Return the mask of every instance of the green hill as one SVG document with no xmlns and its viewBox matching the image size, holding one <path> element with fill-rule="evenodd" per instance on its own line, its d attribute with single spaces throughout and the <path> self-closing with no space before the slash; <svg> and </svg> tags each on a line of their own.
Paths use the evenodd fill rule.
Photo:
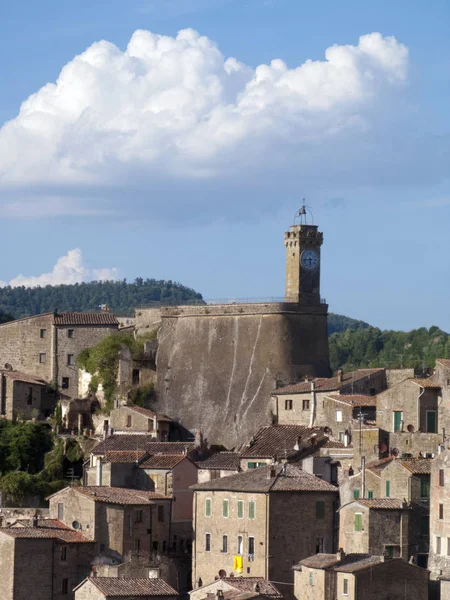
<svg viewBox="0 0 450 600">
<path fill-rule="evenodd" d="M 330 313 L 328 317 L 328 335 L 332 335 L 333 333 L 346 331 L 347 329 L 354 330 L 364 329 L 370 327 L 370 325 L 361 320 L 357 320 L 338 314 Z"/>
</svg>

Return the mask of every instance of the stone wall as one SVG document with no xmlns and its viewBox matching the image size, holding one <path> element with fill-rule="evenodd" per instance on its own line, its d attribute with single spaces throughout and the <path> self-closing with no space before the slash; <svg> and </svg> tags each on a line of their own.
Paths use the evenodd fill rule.
<svg viewBox="0 0 450 600">
<path fill-rule="evenodd" d="M 144 308 L 138 307 L 135 311 L 135 330 L 137 335 L 144 335 L 148 333 L 158 327 L 161 323 L 161 307 L 149 308 Z"/>
<path fill-rule="evenodd" d="M 207 438 L 230 448 L 243 444 L 263 425 L 271 423 L 270 396 L 279 378 L 294 379 L 306 374 L 313 376 L 330 376 L 327 331 L 327 305 L 307 306 L 275 304 L 171 307 L 162 307 L 162 323 L 158 336 L 157 370 L 158 386 L 157 392 L 158 410 L 167 414 L 177 414 L 182 426 L 189 430 L 201 428 Z"/>
<path fill-rule="evenodd" d="M 398 560 L 392 561 L 387 560 L 374 568 L 360 571 L 356 574 L 357 581 L 356 586 L 357 594 L 354 600 L 364 600 L 372 598 L 379 600 L 402 600 L 409 598 L 416 600 L 428 600 L 428 584 L 429 574 L 427 570 Z M 349 574 L 339 573 L 338 578 L 348 577 Z M 350 596 L 348 600 L 353 600 Z"/>
<path fill-rule="evenodd" d="M 294 570 L 294 595 L 297 600 L 327 600 L 336 598 L 333 594 L 334 588 L 333 584 L 334 578 L 334 574 L 321 569 L 313 569 L 302 565 L 301 570 Z"/>
<path fill-rule="evenodd" d="M 448 491 L 450 487 L 450 451 L 446 449 L 432 461 L 432 466 L 430 492 L 430 548 L 428 568 L 431 570 L 431 579 L 436 579 L 441 576 L 446 579 L 450 579 L 450 558 L 447 544 L 450 537 L 450 496 Z M 439 505 L 443 505 L 443 511 L 444 519 L 439 519 Z M 443 486 L 440 485 L 440 470 L 443 469 Z M 439 553 L 437 546 L 437 538 L 441 539 L 441 549 Z"/>
</svg>

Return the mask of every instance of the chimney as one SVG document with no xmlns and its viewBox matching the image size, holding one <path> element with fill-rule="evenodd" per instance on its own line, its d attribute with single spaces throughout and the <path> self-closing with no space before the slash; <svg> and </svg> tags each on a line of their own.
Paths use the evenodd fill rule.
<svg viewBox="0 0 450 600">
<path fill-rule="evenodd" d="M 197 429 L 195 432 L 195 447 L 197 448 L 201 448 L 203 445 L 203 437 L 202 433 L 200 429 Z"/>
<path fill-rule="evenodd" d="M 259 593 L 261 590 L 259 582 L 256 582 L 253 587 L 254 592 Z"/>
<path fill-rule="evenodd" d="M 343 373 L 342 369 L 339 369 L 337 372 L 337 383 L 340 384 L 342 383 L 343 379 Z"/>
<path fill-rule="evenodd" d="M 343 439 L 344 447 L 347 448 L 349 443 L 349 435 L 347 431 L 345 431 Z"/>
<path fill-rule="evenodd" d="M 307 382 L 309 381 L 309 376 L 307 375 L 304 376 L 304 381 Z"/>
<path fill-rule="evenodd" d="M 276 477 L 276 470 L 274 466 L 272 465 L 271 465 L 268 471 L 267 479 L 272 479 Z"/>
<path fill-rule="evenodd" d="M 33 528 L 38 528 L 38 516 L 36 512 L 33 517 Z"/>
<path fill-rule="evenodd" d="M 222 600 L 224 596 L 223 593 L 224 592 L 220 589 L 219 588 L 216 592 L 216 600 Z"/>
<path fill-rule="evenodd" d="M 339 562 L 343 560 L 345 557 L 345 553 L 343 549 L 344 548 L 339 548 L 338 552 L 336 554 L 336 558 Z"/>
<path fill-rule="evenodd" d="M 312 381 L 310 383 L 310 388 L 312 392 L 315 390 L 315 383 L 316 382 Z"/>
<path fill-rule="evenodd" d="M 294 446 L 294 450 L 298 451 L 300 450 L 302 446 L 301 445 L 301 436 L 297 436 L 295 445 Z"/>
<path fill-rule="evenodd" d="M 158 415 L 154 414 L 153 419 L 153 430 L 156 432 L 158 428 L 158 425 L 157 416 Z"/>
<path fill-rule="evenodd" d="M 102 459 L 99 455 L 99 457 L 97 457 L 96 470 L 96 486 L 102 486 Z"/>
</svg>

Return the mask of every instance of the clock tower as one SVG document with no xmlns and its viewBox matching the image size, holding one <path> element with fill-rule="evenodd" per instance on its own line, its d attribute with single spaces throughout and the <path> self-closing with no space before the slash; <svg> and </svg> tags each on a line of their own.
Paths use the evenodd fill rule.
<svg viewBox="0 0 450 600">
<path fill-rule="evenodd" d="M 313 224 L 312 213 L 304 204 L 301 209 L 295 214 L 294 223 L 284 235 L 284 239 L 286 250 L 286 284 L 285 301 L 305 305 L 320 304 L 320 253 L 324 235 L 318 231 L 318 226 Z M 300 220 L 296 223 L 296 219 Z"/>
</svg>

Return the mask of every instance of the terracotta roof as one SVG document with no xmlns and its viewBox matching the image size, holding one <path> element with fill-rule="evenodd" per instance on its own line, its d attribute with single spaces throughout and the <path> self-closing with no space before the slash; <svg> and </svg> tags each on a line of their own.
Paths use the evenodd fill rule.
<svg viewBox="0 0 450 600">
<path fill-rule="evenodd" d="M 315 378 L 310 381 L 305 381 L 280 388 L 274 391 L 272 395 L 278 395 L 311 392 L 311 382 L 314 382 L 314 390 L 322 392 L 339 390 L 342 387 L 361 380 L 384 370 L 378 368 L 376 369 L 359 369 L 353 372 L 345 373 L 343 374 L 341 383 L 338 382 L 338 377 L 336 376 L 329 378 Z"/>
<path fill-rule="evenodd" d="M 186 458 L 186 456 L 181 454 L 157 454 L 145 457 L 139 464 L 140 468 L 147 469 L 171 469 L 173 468 Z"/>
<path fill-rule="evenodd" d="M 431 467 L 432 459 L 422 458 L 402 458 L 400 459 L 396 459 L 396 462 L 400 463 L 404 467 L 413 474 L 416 475 L 424 474 L 427 475 L 431 474 Z"/>
<path fill-rule="evenodd" d="M 269 598 L 283 599 L 283 596 L 273 583 L 261 577 L 226 577 L 221 579 L 242 592 L 254 592 L 255 583 L 259 585 L 259 594 Z"/>
<path fill-rule="evenodd" d="M 439 358 L 435 360 L 444 366 L 445 367 L 450 368 L 450 359 L 443 359 Z"/>
<path fill-rule="evenodd" d="M 87 496 L 96 502 L 102 502 L 111 504 L 126 505 L 150 505 L 160 500 L 169 500 L 168 497 L 158 493 L 135 489 L 100 486 L 87 486 L 83 487 L 79 487 L 73 488 L 76 492 Z"/>
<path fill-rule="evenodd" d="M 410 380 L 414 383 L 418 385 L 423 388 L 430 389 L 440 389 L 441 385 L 438 383 L 432 380 L 432 378 L 424 378 L 420 379 L 418 378 L 417 378 Z"/>
<path fill-rule="evenodd" d="M 45 381 L 44 381 L 33 376 L 19 371 L 9 370 L 2 370 L 1 373 L 9 379 L 16 381 L 38 385 L 42 386 L 46 385 Z"/>
<path fill-rule="evenodd" d="M 98 443 L 91 452 L 95 455 L 104 455 L 110 451 L 127 451 L 145 450 L 150 454 L 164 453 L 171 454 L 184 454 L 187 449 L 188 453 L 195 450 L 195 442 L 155 442 L 151 435 L 143 434 L 115 434 Z"/>
<path fill-rule="evenodd" d="M 66 543 L 94 543 L 94 541 L 87 538 L 79 532 L 69 528 L 61 522 L 53 519 L 48 521 L 39 519 L 37 528 L 32 526 L 32 520 L 29 521 L 31 526 L 17 526 L 4 528 L 0 528 L 0 532 L 15 538 L 24 539 L 34 539 L 38 538 L 45 539 L 54 539 Z"/>
<path fill-rule="evenodd" d="M 336 554 L 321 554 L 314 555 L 300 561 L 299 566 L 305 566 L 309 568 L 348 572 L 353 572 L 364 569 L 370 566 L 383 562 L 381 556 L 373 556 L 366 554 L 344 554 L 341 560 Z"/>
<path fill-rule="evenodd" d="M 159 414 L 149 409 L 142 407 L 134 405 L 126 405 L 120 408 L 125 408 L 149 418 L 157 417 L 158 421 L 164 421 L 171 422 L 172 420 L 167 416 L 163 414 Z"/>
<path fill-rule="evenodd" d="M 388 466 L 388 464 L 394 460 L 394 457 L 390 456 L 385 458 L 371 462 L 366 464 L 366 468 L 379 477 L 381 476 L 381 471 Z"/>
<path fill-rule="evenodd" d="M 115 463 L 134 463 L 139 460 L 146 456 L 146 450 L 128 451 L 119 451 L 108 451 L 105 456 L 104 462 Z"/>
<path fill-rule="evenodd" d="M 328 398 L 356 407 L 361 406 L 376 406 L 377 400 L 376 396 L 362 395 L 340 395 L 337 394 L 333 395 L 329 395 Z"/>
<path fill-rule="evenodd" d="M 223 591 L 222 596 L 225 600 L 251 600 L 257 598 L 261 598 L 262 594 L 258 592 L 241 592 L 232 588 L 231 590 L 227 590 Z M 216 592 L 207 592 L 206 596 L 206 600 L 216 600 Z"/>
<path fill-rule="evenodd" d="M 273 492 L 332 492 L 337 493 L 337 488 L 325 481 L 291 464 L 283 465 L 271 465 L 249 470 L 244 472 L 197 484 L 190 488 L 196 491 L 210 490 L 225 491 L 234 491 L 262 493 Z M 272 471 L 275 476 L 270 476 Z"/>
<path fill-rule="evenodd" d="M 366 507 L 372 509 L 377 509 L 398 510 L 404 508 L 403 501 L 399 499 L 391 498 L 377 498 L 373 499 L 358 499 L 354 502 L 361 504 Z"/>
<path fill-rule="evenodd" d="M 197 466 L 201 469 L 216 470 L 239 470 L 240 464 L 240 458 L 239 453 L 235 452 L 227 452 L 218 452 L 214 454 L 208 458 L 202 461 L 196 462 Z"/>
<path fill-rule="evenodd" d="M 58 326 L 69 325 L 82 325 L 86 326 L 93 325 L 101 326 L 108 325 L 110 326 L 114 325 L 118 327 L 119 323 L 115 315 L 108 312 L 62 312 L 54 315 L 53 320 L 54 325 Z"/>
<path fill-rule="evenodd" d="M 324 432 L 324 427 L 308 427 L 297 425 L 276 425 L 262 427 L 247 447 L 241 453 L 241 458 L 261 458 L 284 457 L 290 457 L 295 454 L 298 459 L 304 457 L 317 450 L 318 445 L 325 444 L 328 439 Z M 295 450 L 298 438 L 300 438 L 300 450 Z"/>
<path fill-rule="evenodd" d="M 129 578 L 103 577 L 95 577 L 88 579 L 94 586 L 108 598 L 124 597 L 155 596 L 178 596 L 178 592 L 169 585 L 161 578 Z"/>
</svg>

